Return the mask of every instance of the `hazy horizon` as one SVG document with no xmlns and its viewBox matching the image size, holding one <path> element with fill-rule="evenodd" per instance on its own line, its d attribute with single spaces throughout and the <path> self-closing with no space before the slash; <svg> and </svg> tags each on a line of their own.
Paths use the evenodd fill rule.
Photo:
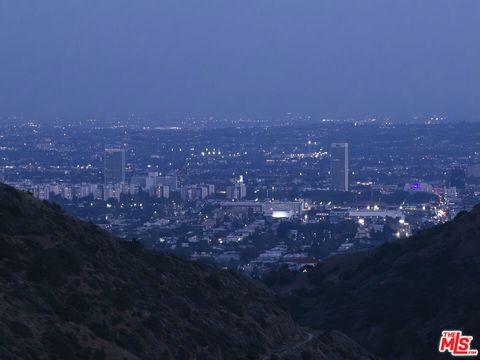
<svg viewBox="0 0 480 360">
<path fill-rule="evenodd" d="M 310 0 L 299 1 L 279 0 L 234 1 L 206 0 L 174 0 L 133 2 L 124 0 L 84 1 L 76 0 L 53 0 L 46 2 L 35 0 L 0 1 L 0 40 L 3 48 L 0 63 L 0 116 L 23 116 L 45 121 L 56 117 L 123 116 L 132 112 L 144 117 L 181 117 L 195 115 L 276 117 L 289 112 L 331 117 L 390 116 L 403 119 L 434 114 L 446 115 L 450 120 L 479 120 L 480 45 L 475 34 L 480 33 L 480 2 L 471 0 L 453 1 L 439 0 L 407 1 L 375 0 L 356 1 Z"/>
</svg>

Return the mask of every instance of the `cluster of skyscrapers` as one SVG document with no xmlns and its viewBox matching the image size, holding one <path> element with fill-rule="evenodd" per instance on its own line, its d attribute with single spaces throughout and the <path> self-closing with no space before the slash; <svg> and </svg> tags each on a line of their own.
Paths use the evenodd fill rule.
<svg viewBox="0 0 480 360">
<path fill-rule="evenodd" d="M 48 200 L 50 192 L 68 199 L 80 198 L 92 195 L 97 199 L 120 198 L 121 194 L 135 194 L 141 189 L 148 191 L 150 195 L 160 198 L 169 198 L 172 191 L 180 191 L 181 199 L 188 201 L 202 200 L 215 194 L 215 186 L 211 184 L 189 185 L 179 187 L 177 176 L 172 174 L 164 175 L 157 172 L 150 172 L 146 175 L 133 175 L 127 184 L 126 179 L 126 161 L 125 150 L 120 148 L 106 148 L 104 155 L 104 184 L 88 184 L 84 183 L 72 185 L 66 184 L 33 185 L 26 184 L 25 189 L 33 192 L 36 197 Z M 349 148 L 348 143 L 332 143 L 331 148 L 331 163 L 330 168 L 331 190 L 345 192 L 349 192 Z M 243 176 L 239 176 L 232 185 L 226 186 L 226 199 L 232 201 L 238 201 L 247 197 L 247 191 Z M 0 182 L 4 173 L 0 171 Z"/>
<path fill-rule="evenodd" d="M 176 175 L 162 175 L 157 172 L 150 172 L 145 176 L 134 175 L 130 180 L 130 186 L 139 189 L 144 189 L 149 191 L 150 195 L 162 198 L 169 198 L 170 192 L 180 190 L 181 200 L 191 201 L 202 200 L 215 193 L 215 186 L 211 184 L 189 185 L 178 188 L 178 180 Z M 116 148 L 105 149 L 104 160 L 104 186 L 111 186 L 126 184 L 125 179 L 125 150 Z M 246 197 L 246 186 L 241 175 L 232 186 L 227 186 L 226 191 L 226 196 L 228 200 L 239 200 Z"/>
<path fill-rule="evenodd" d="M 348 143 L 333 143 L 331 146 L 331 190 L 349 192 L 349 148 Z M 104 163 L 104 181 L 105 185 L 112 184 L 121 184 L 125 183 L 125 149 L 110 148 L 105 150 Z M 176 176 L 161 176 L 156 172 L 150 172 L 146 178 L 137 176 L 132 177 L 131 183 L 145 189 L 152 189 L 162 197 L 168 197 L 169 192 L 177 190 L 178 185 Z M 202 199 L 215 191 L 213 185 L 186 187 L 182 193 L 184 198 L 189 199 Z M 246 197 L 246 186 L 241 175 L 235 184 L 227 187 L 226 194 L 227 199 L 232 200 L 239 200 Z"/>
</svg>

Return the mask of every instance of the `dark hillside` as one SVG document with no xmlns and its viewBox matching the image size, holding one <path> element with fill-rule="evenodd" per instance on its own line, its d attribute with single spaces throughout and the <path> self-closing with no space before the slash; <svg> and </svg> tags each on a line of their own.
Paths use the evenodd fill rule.
<svg viewBox="0 0 480 360">
<path fill-rule="evenodd" d="M 292 311 L 302 324 L 325 329 L 337 329 L 344 332 L 372 352 L 389 359 L 435 359 L 439 357 L 437 350 L 442 329 L 459 329 L 474 337 L 474 346 L 480 347 L 480 209 L 478 205 L 472 212 L 460 214 L 454 221 L 423 232 L 404 241 L 389 243 L 373 251 L 336 257 L 327 260 L 319 268 L 307 275 L 308 279 L 302 274 L 287 285 L 283 285 L 277 290 L 289 293 L 286 297 Z"/>
<path fill-rule="evenodd" d="M 17 359 L 163 359 L 259 359 L 268 358 L 290 344 L 302 343 L 306 335 L 277 303 L 271 292 L 262 286 L 236 274 L 163 254 L 145 251 L 138 243 L 121 241 L 92 225 L 65 215 L 58 206 L 36 200 L 7 186 L 0 185 L 0 360 Z M 329 354 L 328 358 L 337 359 L 348 357 L 362 359 L 370 358 L 352 341 L 341 336 L 325 334 L 322 341 L 311 341 L 312 349 L 305 354 Z M 319 360 L 328 355 L 318 355 Z"/>
</svg>

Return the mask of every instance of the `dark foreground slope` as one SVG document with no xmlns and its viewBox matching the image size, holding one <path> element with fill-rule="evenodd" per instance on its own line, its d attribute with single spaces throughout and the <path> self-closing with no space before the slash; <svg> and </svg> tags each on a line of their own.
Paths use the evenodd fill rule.
<svg viewBox="0 0 480 360">
<path fill-rule="evenodd" d="M 279 290 L 288 293 L 287 300 L 292 311 L 303 324 L 323 328 L 333 328 L 342 331 L 374 353 L 388 359 L 432 359 L 443 358 L 437 351 L 442 329 L 459 329 L 474 337 L 474 347 L 480 348 L 480 205 L 472 211 L 458 216 L 454 221 L 421 233 L 407 240 L 387 244 L 371 252 L 360 253 L 331 258 L 306 278 L 298 277 L 286 286 L 282 286 Z"/>
<path fill-rule="evenodd" d="M 298 354 L 310 355 L 317 359 L 369 358 L 359 347 L 346 337 L 335 332 L 312 335 L 299 329 L 285 311 L 276 304 L 275 297 L 263 287 L 236 274 L 169 256 L 145 251 L 136 242 L 124 242 L 114 238 L 94 226 L 67 216 L 55 205 L 34 200 L 30 195 L 18 192 L 12 188 L 0 184 L 0 359 L 149 359 L 258 359 L 281 358 L 291 350 Z"/>
</svg>

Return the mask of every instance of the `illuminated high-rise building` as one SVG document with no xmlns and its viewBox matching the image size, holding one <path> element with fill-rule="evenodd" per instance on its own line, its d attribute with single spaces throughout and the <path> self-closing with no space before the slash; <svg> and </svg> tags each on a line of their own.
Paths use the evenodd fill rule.
<svg viewBox="0 0 480 360">
<path fill-rule="evenodd" d="M 349 191 L 349 162 L 348 143 L 333 143 L 331 147 L 331 190 L 342 191 Z"/>
<path fill-rule="evenodd" d="M 235 184 L 230 186 L 227 186 L 226 191 L 226 196 L 228 200 L 239 200 L 245 198 L 247 194 L 246 186 L 243 179 L 242 175 L 237 179 Z"/>
<path fill-rule="evenodd" d="M 104 180 L 105 184 L 117 184 L 125 182 L 125 150 L 121 149 L 105 149 L 104 162 Z"/>
</svg>

